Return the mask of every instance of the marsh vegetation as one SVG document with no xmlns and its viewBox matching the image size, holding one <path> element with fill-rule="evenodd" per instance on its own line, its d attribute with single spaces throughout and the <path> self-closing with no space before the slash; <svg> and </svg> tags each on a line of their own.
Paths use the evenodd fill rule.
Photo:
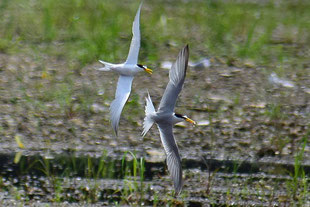
<svg viewBox="0 0 310 207">
<path fill-rule="evenodd" d="M 116 75 L 97 71 L 92 68 L 100 67 L 99 59 L 117 63 L 125 60 L 131 39 L 131 26 L 139 1 L 83 0 L 1 0 L 0 5 L 0 163 L 0 205 L 75 206 L 129 205 L 134 206 L 205 206 L 209 204 L 216 206 L 309 206 L 310 147 L 309 143 L 310 95 L 310 3 L 306 1 L 184 1 L 145 1 L 141 13 L 141 36 L 140 62 L 149 66 L 154 72 L 152 76 L 138 75 L 135 79 L 129 100 L 125 107 L 120 123 L 119 137 L 115 138 L 109 122 L 109 105 L 114 98 Z M 174 129 L 183 162 L 185 180 L 184 189 L 179 197 L 173 197 L 173 187 L 165 165 L 165 156 L 160 141 L 158 132 L 154 127 L 145 138 L 141 138 L 146 89 L 151 92 L 154 104 L 158 105 L 168 79 L 168 70 L 162 67 L 163 61 L 173 61 L 179 51 L 187 42 L 190 47 L 190 61 L 194 63 L 203 58 L 210 60 L 210 66 L 204 68 L 192 67 L 188 69 L 185 85 L 177 103 L 178 112 L 184 113 L 198 122 L 198 126 L 179 125 Z"/>
</svg>

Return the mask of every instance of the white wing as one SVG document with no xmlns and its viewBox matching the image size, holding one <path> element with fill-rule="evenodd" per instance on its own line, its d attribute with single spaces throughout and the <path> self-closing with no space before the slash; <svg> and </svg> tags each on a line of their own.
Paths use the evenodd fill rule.
<svg viewBox="0 0 310 207">
<path fill-rule="evenodd" d="M 178 96 L 181 91 L 182 90 L 186 74 L 188 62 L 189 54 L 188 44 L 179 53 L 177 59 L 173 65 L 172 66 L 169 73 L 169 82 L 162 97 L 159 107 L 158 112 L 173 112 Z"/>
<path fill-rule="evenodd" d="M 174 183 L 174 186 L 176 195 L 178 195 L 180 192 L 182 188 L 183 183 L 182 178 L 182 170 L 181 161 L 177 145 L 175 141 L 172 129 L 172 124 L 168 124 L 166 123 L 164 124 L 157 124 L 160 134 L 161 140 L 165 150 L 167 158 L 167 164 L 170 175 Z"/>
<path fill-rule="evenodd" d="M 119 79 L 118 80 L 117 88 L 115 96 L 115 98 L 111 104 L 110 107 L 110 115 L 112 126 L 117 136 L 118 132 L 118 129 L 120 117 L 122 110 L 129 96 L 130 95 L 132 82 L 134 77 L 132 76 L 126 76 L 120 75 Z"/>
<path fill-rule="evenodd" d="M 138 60 L 139 51 L 140 47 L 140 38 L 141 40 L 140 31 L 140 12 L 142 5 L 142 1 L 141 3 L 136 14 L 132 27 L 132 31 L 133 35 L 131 42 L 129 53 L 126 61 L 125 64 L 133 64 L 133 65 L 137 64 Z"/>
</svg>

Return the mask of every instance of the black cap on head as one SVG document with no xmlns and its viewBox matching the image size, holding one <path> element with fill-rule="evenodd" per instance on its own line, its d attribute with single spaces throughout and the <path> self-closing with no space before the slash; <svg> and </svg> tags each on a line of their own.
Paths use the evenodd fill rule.
<svg viewBox="0 0 310 207">
<path fill-rule="evenodd" d="M 175 115 L 176 117 L 185 119 L 184 115 L 179 114 L 175 113 Z"/>
<path fill-rule="evenodd" d="M 145 67 L 143 65 L 139 64 L 137 64 L 137 66 L 143 69 Z"/>
</svg>

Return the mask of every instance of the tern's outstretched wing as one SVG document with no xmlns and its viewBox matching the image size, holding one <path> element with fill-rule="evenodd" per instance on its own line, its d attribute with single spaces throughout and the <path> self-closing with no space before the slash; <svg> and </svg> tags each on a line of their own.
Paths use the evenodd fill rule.
<svg viewBox="0 0 310 207">
<path fill-rule="evenodd" d="M 126 61 L 125 64 L 137 64 L 138 60 L 139 51 L 140 47 L 140 38 L 141 40 L 140 31 L 140 13 L 142 5 L 142 1 L 141 3 L 136 14 L 132 27 L 132 31 L 133 35 L 131 42 L 129 53 Z"/>
<path fill-rule="evenodd" d="M 180 52 L 175 63 L 172 66 L 169 73 L 169 79 L 170 79 L 160 103 L 159 107 L 158 112 L 173 112 L 176 102 L 177 98 L 179 94 L 182 89 L 186 74 L 187 67 L 188 63 L 189 53 L 188 45 L 186 45 Z"/>
<path fill-rule="evenodd" d="M 115 98 L 111 104 L 110 107 L 110 117 L 112 125 L 113 128 L 116 134 L 117 135 L 120 117 L 122 110 L 129 96 L 130 95 L 132 82 L 134 77 L 132 76 L 126 76 L 120 75 L 119 79 L 118 80 L 117 88 L 115 96 Z"/>
<path fill-rule="evenodd" d="M 176 142 L 175 141 L 172 129 L 172 124 L 168 124 L 164 123 L 166 124 L 157 124 L 160 134 L 161 140 L 165 150 L 167 158 L 167 165 L 172 179 L 174 183 L 174 186 L 176 195 L 178 195 L 180 192 L 182 188 L 183 183 L 182 178 L 182 171 L 181 160 Z"/>
</svg>

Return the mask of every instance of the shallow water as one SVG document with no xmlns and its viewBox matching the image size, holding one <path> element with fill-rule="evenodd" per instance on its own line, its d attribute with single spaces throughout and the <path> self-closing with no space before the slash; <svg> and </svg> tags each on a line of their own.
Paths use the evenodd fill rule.
<svg viewBox="0 0 310 207">
<path fill-rule="evenodd" d="M 95 203 L 95 206 L 102 205 L 123 204 L 152 205 L 172 202 L 177 206 L 203 206 L 211 204 L 216 206 L 229 205 L 256 205 L 265 206 L 290 204 L 291 200 L 287 183 L 293 182 L 294 163 L 277 162 L 273 159 L 262 161 L 246 161 L 210 159 L 205 158 L 198 160 L 184 158 L 182 162 L 185 179 L 182 195 L 176 198 L 171 194 L 173 190 L 169 176 L 164 162 L 150 162 L 145 159 L 144 165 L 145 172 L 141 174 L 139 162 L 141 161 L 140 157 L 136 157 L 138 167 L 134 168 L 134 160 L 132 156 L 124 156 L 118 155 L 119 159 L 108 157 L 105 153 L 101 157 L 77 156 L 74 151 L 45 157 L 38 154 L 25 156 L 22 155 L 18 163 L 14 163 L 15 154 L 0 154 L 1 169 L 0 174 L 2 179 L 0 183 L 2 190 L 0 194 L 1 204 L 6 205 L 25 202 L 43 206 L 47 204 L 57 202 L 62 205 L 80 205 L 86 202 Z M 310 165 L 303 165 L 304 172 L 308 175 L 310 174 Z M 310 199 L 306 198 L 305 204 L 310 204 Z M 132 191 L 129 186 L 135 186 Z M 304 189 L 297 189 L 298 193 Z M 310 190 L 308 185 L 306 190 Z M 134 171 L 137 171 L 135 176 Z"/>
</svg>

